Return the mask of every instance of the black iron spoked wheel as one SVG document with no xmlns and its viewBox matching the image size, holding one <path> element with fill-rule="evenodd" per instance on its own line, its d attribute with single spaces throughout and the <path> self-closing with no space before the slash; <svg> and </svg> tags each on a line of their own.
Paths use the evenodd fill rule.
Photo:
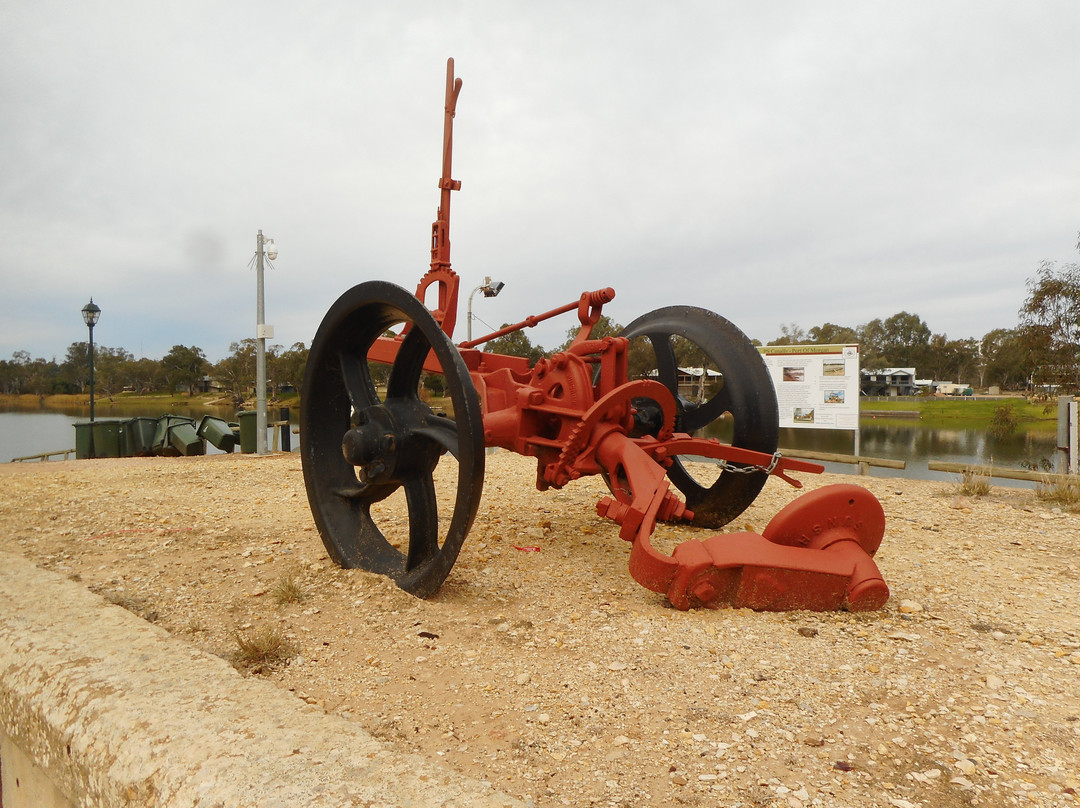
<svg viewBox="0 0 1080 808">
<path fill-rule="evenodd" d="M 407 290 L 387 282 L 373 281 L 355 286 L 340 297 L 324 317 L 312 345 L 303 383 L 301 414 L 303 472 L 311 510 L 327 551 L 336 563 L 347 568 L 360 568 L 390 577 L 403 589 L 421 598 L 434 594 L 448 575 L 474 519 L 481 496 L 484 471 L 483 427 L 478 396 L 458 351 L 421 302 Z M 438 415 L 419 397 L 418 388 L 428 354 L 438 359 L 453 406 L 453 418 Z M 378 338 L 399 325 L 406 325 L 389 373 L 384 396 L 380 396 L 369 355 Z M 388 508 L 392 496 L 401 501 L 396 508 Z"/>
<path fill-rule="evenodd" d="M 649 312 L 627 325 L 621 335 L 632 339 L 633 350 L 651 348 L 652 367 L 658 379 L 675 395 L 677 408 L 675 430 L 694 434 L 724 419 L 733 446 L 773 454 L 778 444 L 778 410 L 774 388 L 763 359 L 748 338 L 728 320 L 706 309 L 678 305 Z M 695 512 L 694 524 L 717 528 L 737 517 L 753 502 L 768 478 L 764 471 L 741 472 L 738 463 L 720 471 L 719 476 L 693 474 L 678 457 L 668 471 L 668 477 L 683 494 L 689 508 Z M 703 365 L 719 375 L 707 376 L 700 388 L 705 394 L 702 400 L 680 393 L 678 379 L 679 355 L 695 367 Z M 647 432 L 650 421 L 649 402 L 640 402 L 638 421 Z"/>
</svg>

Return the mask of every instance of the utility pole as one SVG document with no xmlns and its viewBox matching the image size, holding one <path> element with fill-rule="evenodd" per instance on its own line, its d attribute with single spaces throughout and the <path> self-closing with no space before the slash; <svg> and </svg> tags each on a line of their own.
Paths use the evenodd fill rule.
<svg viewBox="0 0 1080 808">
<path fill-rule="evenodd" d="M 264 254 L 269 253 L 268 257 L 273 260 L 277 255 L 273 239 L 265 239 L 260 228 L 257 237 L 257 313 L 256 399 L 257 403 L 256 426 L 256 454 L 267 454 L 267 407 L 266 388 L 267 384 L 265 351 L 267 338 L 273 338 L 273 326 L 265 325 L 264 288 Z"/>
</svg>

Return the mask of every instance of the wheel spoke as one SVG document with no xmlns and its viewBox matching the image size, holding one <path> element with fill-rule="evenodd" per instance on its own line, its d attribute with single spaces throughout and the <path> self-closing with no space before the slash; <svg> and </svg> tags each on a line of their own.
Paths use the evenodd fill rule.
<svg viewBox="0 0 1080 808">
<path fill-rule="evenodd" d="M 722 387 L 714 396 L 700 403 L 692 402 L 683 412 L 682 424 L 684 431 L 691 432 L 703 429 L 725 413 L 731 411 L 732 399 L 726 387 Z M 680 400 L 684 400 L 680 395 Z"/>
<path fill-rule="evenodd" d="M 387 398 L 418 399 L 417 389 L 423 369 L 423 364 L 431 348 L 430 342 L 421 329 L 413 328 L 405 336 L 398 351 L 396 359 L 393 365 L 387 387 Z"/>
<path fill-rule="evenodd" d="M 426 436 L 441 446 L 446 451 L 450 452 L 455 458 L 460 460 L 460 447 L 457 424 L 453 419 L 428 413 L 420 424 L 410 427 L 411 434 Z"/>
<path fill-rule="evenodd" d="M 378 394 L 367 364 L 366 357 L 358 356 L 349 350 L 341 350 L 338 355 L 338 361 L 346 393 L 354 410 L 362 410 L 379 402 Z"/>
<path fill-rule="evenodd" d="M 652 343 L 657 365 L 657 379 L 670 389 L 677 390 L 678 367 L 676 357 L 670 341 L 670 335 L 663 333 L 649 333 L 647 335 Z"/>
<path fill-rule="evenodd" d="M 365 506 L 369 506 L 385 499 L 392 495 L 400 486 L 396 484 L 375 485 L 362 483 L 357 479 L 355 486 L 339 487 L 333 491 L 337 496 L 347 500 L 353 500 Z"/>
<path fill-rule="evenodd" d="M 415 569 L 438 554 L 439 550 L 438 535 L 438 513 L 434 479 L 429 475 L 418 475 L 405 483 L 405 491 L 409 516 L 409 545 L 405 566 L 407 571 Z"/>
</svg>

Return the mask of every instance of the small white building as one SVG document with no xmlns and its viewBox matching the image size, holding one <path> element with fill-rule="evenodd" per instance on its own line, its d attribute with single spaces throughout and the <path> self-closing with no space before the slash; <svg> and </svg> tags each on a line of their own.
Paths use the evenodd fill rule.
<svg viewBox="0 0 1080 808">
<path fill-rule="evenodd" d="M 677 389 L 680 396 L 693 401 L 703 401 L 707 396 L 708 391 L 713 383 L 722 378 L 723 374 L 718 371 L 706 368 L 696 367 L 677 367 Z M 649 376 L 654 377 L 658 376 L 658 370 L 649 371 Z"/>
</svg>

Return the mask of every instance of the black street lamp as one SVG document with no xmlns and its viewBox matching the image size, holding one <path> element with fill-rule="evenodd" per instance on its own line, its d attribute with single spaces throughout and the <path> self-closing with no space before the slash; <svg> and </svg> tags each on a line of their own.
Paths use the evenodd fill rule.
<svg viewBox="0 0 1080 808">
<path fill-rule="evenodd" d="M 94 422 L 94 406 L 95 402 L 94 393 L 94 361 L 93 330 L 99 319 L 101 310 L 93 301 L 91 297 L 90 301 L 82 310 L 83 319 L 89 330 L 90 386 L 90 421 Z"/>
</svg>

